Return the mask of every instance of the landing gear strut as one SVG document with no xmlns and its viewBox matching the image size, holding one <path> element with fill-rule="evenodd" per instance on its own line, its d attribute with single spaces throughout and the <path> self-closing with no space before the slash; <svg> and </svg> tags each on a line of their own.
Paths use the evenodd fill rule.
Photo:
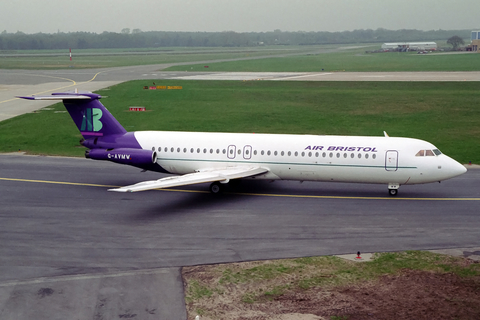
<svg viewBox="0 0 480 320">
<path fill-rule="evenodd" d="M 224 188 L 222 184 L 218 182 L 212 182 L 210 186 L 210 192 L 213 194 L 220 194 L 222 193 Z"/>
<path fill-rule="evenodd" d="M 392 196 L 397 196 L 398 192 L 398 190 L 400 186 L 398 183 L 389 183 L 388 186 L 389 195 Z"/>
</svg>

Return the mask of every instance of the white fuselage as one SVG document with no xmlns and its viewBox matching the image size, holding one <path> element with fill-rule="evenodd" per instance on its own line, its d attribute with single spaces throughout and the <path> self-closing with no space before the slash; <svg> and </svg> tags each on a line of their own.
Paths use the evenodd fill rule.
<svg viewBox="0 0 480 320">
<path fill-rule="evenodd" d="M 410 138 L 356 136 L 327 136 L 303 135 L 183 132 L 141 131 L 134 134 L 143 149 L 157 151 L 157 163 L 170 173 L 177 174 L 186 174 L 209 169 L 237 166 L 257 166 L 268 169 L 268 173 L 255 177 L 255 179 L 268 179 L 299 180 L 399 184 L 416 184 L 440 181 L 460 175 L 466 171 L 465 167 L 451 158 L 439 152 L 437 148 L 429 142 Z M 419 155 L 420 150 L 429 151 Z"/>
</svg>

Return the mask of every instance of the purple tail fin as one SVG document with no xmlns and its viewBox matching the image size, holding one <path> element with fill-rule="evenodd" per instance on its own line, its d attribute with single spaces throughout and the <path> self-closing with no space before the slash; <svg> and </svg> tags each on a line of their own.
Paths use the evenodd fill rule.
<svg viewBox="0 0 480 320">
<path fill-rule="evenodd" d="M 100 95 L 88 92 L 89 93 L 54 93 L 48 96 L 19 97 L 32 100 L 62 100 L 66 108 L 82 135 L 86 139 L 96 137 L 114 135 L 122 135 L 127 132 L 122 126 L 104 106 L 99 100 L 101 97 Z"/>
<path fill-rule="evenodd" d="M 74 96 L 86 96 L 91 98 L 89 99 L 68 99 L 62 98 L 63 102 L 66 108 L 82 135 L 86 139 L 98 136 L 103 136 L 120 134 L 124 134 L 127 132 L 123 127 L 103 105 L 99 100 L 101 96 L 97 94 L 90 93 L 86 94 L 78 94 Z M 54 95 L 63 96 L 65 94 L 52 94 Z"/>
</svg>

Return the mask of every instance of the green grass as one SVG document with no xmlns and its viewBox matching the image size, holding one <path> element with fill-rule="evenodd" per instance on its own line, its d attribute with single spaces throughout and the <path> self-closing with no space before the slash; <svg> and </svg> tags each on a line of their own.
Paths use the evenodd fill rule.
<svg viewBox="0 0 480 320">
<path fill-rule="evenodd" d="M 48 69 L 118 67 L 125 66 L 155 64 L 198 63 L 198 64 L 174 66 L 164 70 L 171 71 L 207 71 L 211 72 L 228 71 L 261 72 L 299 72 L 372 71 L 480 71 L 480 62 L 479 55 L 475 53 L 461 54 L 448 54 L 434 53 L 423 55 L 419 55 L 414 52 L 404 53 L 384 53 L 366 54 L 365 51 L 380 48 L 380 44 L 362 44 L 361 48 L 345 49 L 332 53 L 322 53 L 341 47 L 347 47 L 350 45 L 294 46 L 275 46 L 236 48 L 163 48 L 127 49 L 83 49 L 73 50 L 73 61 L 70 62 L 68 50 L 33 50 L 9 52 L 9 56 L 2 56 L 0 60 L 0 69 Z M 259 59 L 212 63 L 208 63 L 209 68 L 204 68 L 207 63 L 199 61 L 207 61 L 238 58 L 246 59 L 264 57 Z M 286 54 L 298 54 L 293 56 L 279 57 Z"/>
<path fill-rule="evenodd" d="M 230 71 L 255 72 L 275 72 L 279 71 L 286 72 L 336 72 L 340 71 L 359 72 L 404 71 L 480 71 L 480 57 L 477 53 L 456 54 L 434 53 L 425 54 L 421 55 L 414 52 L 402 53 L 398 52 L 366 54 L 365 49 L 371 49 L 371 47 L 332 53 L 325 53 L 295 56 L 289 57 L 278 57 L 256 60 L 211 63 L 206 70 L 203 65 L 191 65 L 189 71 L 207 71 L 211 72 Z M 183 70 L 186 68 L 179 66 L 174 66 L 165 70 L 170 71 Z"/>
<path fill-rule="evenodd" d="M 211 290 L 206 286 L 201 284 L 197 281 L 193 281 L 190 285 L 187 292 L 186 297 L 186 301 L 192 301 L 203 298 L 207 298 L 211 297 L 214 292 Z"/>
<path fill-rule="evenodd" d="M 463 163 L 480 163 L 480 147 L 478 138 L 480 133 L 480 109 L 478 105 L 480 94 L 477 83 L 469 82 L 414 82 L 290 82 L 242 81 L 193 81 L 153 80 L 159 85 L 183 86 L 183 90 L 144 90 L 142 86 L 151 84 L 151 81 L 131 81 L 98 92 L 105 97 L 101 101 L 128 131 L 152 130 L 275 133 L 302 134 L 318 134 L 382 136 L 384 129 L 391 136 L 414 137 L 432 142 L 445 153 Z M 24 115 L 0 122 L 0 152 L 24 151 L 35 154 L 82 156 L 85 149 L 79 147 L 80 134 L 62 105 L 57 103 L 52 109 Z M 127 112 L 129 106 L 145 106 L 148 112 Z"/>
<path fill-rule="evenodd" d="M 157 85 L 174 85 L 183 86 L 183 90 L 144 90 L 142 86 L 147 85 L 152 81 L 131 81 L 98 92 L 104 96 L 101 101 L 128 131 L 151 130 L 312 134 L 356 135 L 381 136 L 384 129 L 391 136 L 414 137 L 432 142 L 445 153 L 463 163 L 480 163 L 480 148 L 478 142 L 480 131 L 479 85 L 472 82 L 415 82 L 291 82 L 241 81 L 155 81 Z M 62 105 L 57 103 L 52 109 L 24 115 L 0 122 L 0 152 L 24 151 L 35 154 L 82 156 L 85 150 L 79 146 L 80 134 Z M 148 112 L 127 112 L 129 106 L 145 106 Z"/>
<path fill-rule="evenodd" d="M 397 274 L 405 269 L 441 273 L 452 273 L 463 278 L 480 277 L 480 264 L 465 265 L 461 258 L 420 251 L 406 251 L 394 253 L 381 253 L 375 255 L 373 261 L 354 263 L 334 256 L 314 257 L 261 262 L 256 266 L 244 269 L 227 265 L 217 267 L 220 272 L 219 279 L 215 279 L 208 283 L 199 284 L 195 279 L 192 284 L 188 283 L 190 302 L 206 297 L 210 298 L 216 292 L 223 294 L 233 285 L 237 286 L 242 283 L 246 284 L 255 282 L 258 286 L 265 288 L 245 292 L 241 300 L 245 303 L 256 303 L 271 300 L 282 295 L 291 290 L 308 290 L 315 287 L 329 288 L 378 279 L 380 276 Z M 200 286 L 203 292 L 208 292 L 208 294 L 194 294 Z"/>
<path fill-rule="evenodd" d="M 156 48 L 134 49 L 104 49 L 100 50 L 88 49 L 81 49 L 73 50 L 72 55 L 73 59 L 70 62 L 68 50 L 31 50 L 8 52 L 8 55 L 0 57 L 0 69 L 26 69 L 30 70 L 41 69 L 91 68 L 101 68 L 156 64 L 185 63 L 223 59 L 248 58 L 278 54 L 309 51 L 318 46 L 308 47 L 289 47 L 274 46 L 270 47 L 232 48 L 164 48 L 160 49 Z M 181 65 L 180 70 L 185 71 L 191 69 Z"/>
</svg>

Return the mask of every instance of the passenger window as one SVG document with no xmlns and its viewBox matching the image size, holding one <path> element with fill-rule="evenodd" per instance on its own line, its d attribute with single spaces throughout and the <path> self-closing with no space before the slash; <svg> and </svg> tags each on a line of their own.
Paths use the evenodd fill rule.
<svg viewBox="0 0 480 320">
<path fill-rule="evenodd" d="M 291 151 L 288 151 L 288 156 L 291 156 Z"/>
<path fill-rule="evenodd" d="M 344 153 L 344 158 L 347 158 L 347 153 Z"/>
<path fill-rule="evenodd" d="M 303 158 L 305 156 L 305 152 L 302 152 L 301 155 Z"/>
<path fill-rule="evenodd" d="M 374 159 L 376 159 L 376 154 L 373 154 L 372 157 Z"/>
<path fill-rule="evenodd" d="M 274 151 L 274 155 L 277 156 L 278 152 L 276 151 Z"/>
<path fill-rule="evenodd" d="M 323 159 L 324 158 L 326 157 L 326 153 L 324 151 L 322 154 Z"/>
<path fill-rule="evenodd" d="M 261 155 L 264 155 L 264 150 L 262 150 L 261 153 Z"/>
<path fill-rule="evenodd" d="M 161 152 L 162 148 L 160 147 L 158 147 L 158 152 Z"/>
<path fill-rule="evenodd" d="M 194 153 L 194 149 L 192 147 L 190 150 L 191 153 Z"/>
<path fill-rule="evenodd" d="M 183 152 L 186 153 L 187 151 L 186 147 L 185 149 L 184 147 Z"/>
<path fill-rule="evenodd" d="M 269 156 L 271 155 L 271 151 L 269 149 L 267 152 L 268 157 Z"/>
<path fill-rule="evenodd" d="M 171 151 L 172 152 L 174 152 L 174 148 L 172 146 Z"/>
<path fill-rule="evenodd" d="M 298 152 L 295 152 L 295 157 L 299 156 L 298 155 Z"/>
<path fill-rule="evenodd" d="M 315 157 L 319 157 L 319 153 L 317 151 L 315 154 Z"/>
<path fill-rule="evenodd" d="M 369 154 L 365 154 L 365 159 L 368 159 L 369 158 Z"/>
<path fill-rule="evenodd" d="M 197 148 L 197 153 L 200 153 L 200 148 Z"/>
<path fill-rule="evenodd" d="M 166 146 L 164 149 L 164 152 L 168 152 L 168 148 Z"/>
</svg>

